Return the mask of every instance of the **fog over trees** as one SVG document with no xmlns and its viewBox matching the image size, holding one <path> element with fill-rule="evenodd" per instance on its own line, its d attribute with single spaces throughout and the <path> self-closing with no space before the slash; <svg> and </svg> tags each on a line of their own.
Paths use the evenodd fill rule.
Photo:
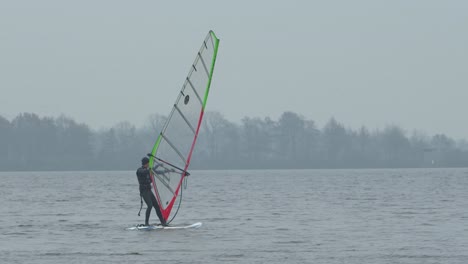
<svg viewBox="0 0 468 264">
<path fill-rule="evenodd" d="M 269 118 L 246 117 L 238 124 L 226 120 L 220 112 L 208 112 L 205 116 L 192 160 L 191 169 L 295 169 L 318 168 L 393 168 L 424 167 L 468 167 L 468 143 L 464 140 L 457 141 L 443 134 L 430 136 L 416 132 L 409 133 L 395 124 L 376 130 L 370 130 L 364 126 L 357 129 L 352 129 L 332 118 L 322 127 L 298 114 L 285 111 L 277 121 Z M 128 122 L 121 122 L 110 128 L 95 131 L 85 124 L 79 123 L 68 117 L 41 117 L 32 113 L 22 113 L 10 121 L 0 115 L 0 171 L 41 170 L 135 170 L 140 164 L 140 159 L 150 151 L 167 117 L 157 114 L 150 117 L 146 125 L 138 128 Z"/>
</svg>

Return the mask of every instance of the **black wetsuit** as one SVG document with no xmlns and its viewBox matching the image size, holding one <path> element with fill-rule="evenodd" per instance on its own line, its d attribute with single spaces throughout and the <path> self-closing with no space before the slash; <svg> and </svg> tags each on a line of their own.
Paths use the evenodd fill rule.
<svg viewBox="0 0 468 264">
<path fill-rule="evenodd" d="M 139 182 L 139 186 L 140 194 L 143 199 L 147 205 L 145 221 L 145 225 L 149 225 L 149 219 L 151 212 L 153 206 L 156 211 L 157 215 L 161 222 L 161 224 L 166 225 L 165 221 L 160 210 L 155 197 L 151 189 L 151 181 L 149 169 L 144 167 L 140 167 L 136 172 L 137 177 Z"/>
</svg>

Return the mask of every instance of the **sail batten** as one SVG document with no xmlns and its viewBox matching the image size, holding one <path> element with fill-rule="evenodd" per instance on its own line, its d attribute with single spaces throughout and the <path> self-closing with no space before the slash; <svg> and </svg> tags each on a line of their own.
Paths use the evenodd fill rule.
<svg viewBox="0 0 468 264">
<path fill-rule="evenodd" d="M 203 59 L 203 56 L 202 58 L 199 52 L 199 57 L 202 63 L 203 67 L 204 68 L 207 75 L 208 76 L 209 76 L 209 72 Z"/>
<path fill-rule="evenodd" d="M 201 104 L 203 104 L 203 101 L 194 87 L 192 83 L 188 77 L 187 80 L 187 81 L 192 89 L 194 93 L 198 99 Z"/>
<path fill-rule="evenodd" d="M 171 140 L 170 140 L 164 135 L 163 134 L 163 139 L 170 145 L 175 152 L 179 155 L 180 159 L 182 159 L 184 163 L 188 163 L 187 162 L 184 156 L 183 155 L 177 148 L 172 142 L 171 144 Z"/>
<path fill-rule="evenodd" d="M 171 187 L 170 185 L 166 183 L 167 181 L 167 179 L 165 179 L 155 172 L 154 171 L 154 175 L 171 193 L 175 194 L 175 192 Z"/>
<path fill-rule="evenodd" d="M 186 122 L 186 123 L 190 128 L 195 135 L 196 132 L 195 130 L 190 123 L 181 111 L 177 106 L 178 105 L 174 105 L 175 108 L 181 116 Z"/>
<path fill-rule="evenodd" d="M 189 166 L 193 151 L 200 128 L 212 79 L 219 41 L 213 31 L 210 31 L 204 40 L 198 52 L 186 78 L 168 118 L 153 147 L 150 157 L 150 167 L 153 168 L 154 177 L 152 177 L 153 185 L 153 189 L 163 216 L 167 223 L 171 221 L 177 212 L 173 212 L 174 203 L 181 201 L 181 188 L 184 177 L 188 175 L 187 170 Z M 158 175 L 157 167 L 163 167 L 162 175 Z M 178 168 L 178 172 L 170 167 Z"/>
</svg>

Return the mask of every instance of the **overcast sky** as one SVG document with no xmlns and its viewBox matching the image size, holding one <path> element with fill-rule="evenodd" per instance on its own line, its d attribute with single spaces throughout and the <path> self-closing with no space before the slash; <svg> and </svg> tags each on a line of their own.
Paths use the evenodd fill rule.
<svg viewBox="0 0 468 264">
<path fill-rule="evenodd" d="M 66 1 L 62 0 L 20 1 L 0 0 L 0 115 L 11 119 L 21 112 L 32 112 L 50 116 L 67 115 L 94 128 L 109 127 L 120 121 L 129 121 L 139 126 L 143 124 L 151 113 L 168 114 L 202 41 L 211 28 L 221 40 L 207 111 L 221 111 L 229 121 L 239 122 L 245 116 L 278 118 L 283 111 L 293 111 L 316 121 L 321 128 L 331 116 L 353 129 L 365 125 L 372 129 L 395 123 L 410 132 L 414 129 L 430 134 L 443 133 L 456 138 L 468 138 L 468 1 L 401 0 L 397 1 L 255 1 L 251 0 L 221 1 L 138 1 L 94 0 Z"/>
</svg>

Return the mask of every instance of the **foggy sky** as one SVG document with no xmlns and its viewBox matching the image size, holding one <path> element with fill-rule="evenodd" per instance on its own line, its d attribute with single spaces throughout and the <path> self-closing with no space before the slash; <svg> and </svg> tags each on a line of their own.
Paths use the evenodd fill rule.
<svg viewBox="0 0 468 264">
<path fill-rule="evenodd" d="M 468 1 L 376 1 L 215 1 L 93 1 L 33 0 L 27 1 L 0 1 L 0 114 L 10 119 L 22 112 L 32 112 L 42 115 L 56 116 L 64 114 L 97 128 L 111 126 L 120 121 L 129 121 L 139 126 L 143 124 L 151 113 L 168 114 L 205 35 L 212 28 L 221 40 L 207 111 L 221 111 L 229 121 L 239 122 L 243 116 L 278 118 L 283 111 L 294 111 L 316 121 L 320 127 L 332 116 L 346 125 L 354 128 L 365 125 L 372 129 L 391 124 L 399 125 L 410 132 L 414 129 L 431 134 L 442 133 L 458 138 L 468 138 L 467 110 L 468 84 Z"/>
</svg>

